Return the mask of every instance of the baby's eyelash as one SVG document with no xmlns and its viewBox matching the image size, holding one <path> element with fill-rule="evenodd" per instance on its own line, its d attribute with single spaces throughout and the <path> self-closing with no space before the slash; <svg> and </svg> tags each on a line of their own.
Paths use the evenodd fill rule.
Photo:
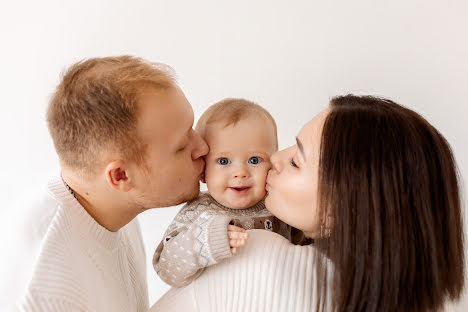
<svg viewBox="0 0 468 312">
<path fill-rule="evenodd" d="M 291 158 L 290 161 L 290 165 L 295 168 L 299 168 L 296 163 L 295 163 L 293 158 Z"/>
</svg>

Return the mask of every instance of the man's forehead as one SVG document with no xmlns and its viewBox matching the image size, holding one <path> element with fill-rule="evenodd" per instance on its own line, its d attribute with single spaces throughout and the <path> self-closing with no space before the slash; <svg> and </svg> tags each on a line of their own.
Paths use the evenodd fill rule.
<svg viewBox="0 0 468 312">
<path fill-rule="evenodd" d="M 176 89 L 161 91 L 146 92 L 142 97 L 140 104 L 138 127 L 141 131 L 146 132 L 146 134 L 160 136 L 171 136 L 175 135 L 179 136 L 191 129 L 193 122 L 193 112 L 192 108 L 181 91 Z"/>
</svg>

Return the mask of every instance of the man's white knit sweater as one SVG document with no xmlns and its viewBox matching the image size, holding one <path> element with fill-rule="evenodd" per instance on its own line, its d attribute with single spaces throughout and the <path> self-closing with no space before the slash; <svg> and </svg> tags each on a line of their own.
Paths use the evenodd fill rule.
<svg viewBox="0 0 468 312">
<path fill-rule="evenodd" d="M 40 204 L 45 214 L 52 214 L 43 237 L 33 273 L 20 307 L 22 311 L 146 311 L 148 307 L 148 300 L 146 276 L 145 254 L 139 225 L 136 218 L 117 232 L 111 232 L 100 225 L 90 216 L 69 191 L 59 177 L 49 183 L 47 196 Z"/>
</svg>

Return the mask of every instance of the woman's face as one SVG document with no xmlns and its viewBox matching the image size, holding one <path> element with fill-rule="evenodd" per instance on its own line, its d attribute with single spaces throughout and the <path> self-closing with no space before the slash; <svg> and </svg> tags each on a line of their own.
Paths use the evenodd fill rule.
<svg viewBox="0 0 468 312">
<path fill-rule="evenodd" d="M 303 127 L 297 137 L 297 144 L 281 151 L 276 152 L 271 158 L 272 168 L 269 172 L 267 179 L 266 189 L 268 193 L 266 200 L 266 208 L 281 220 L 303 231 L 307 237 L 315 238 L 320 236 L 320 227 L 321 223 L 317 210 L 317 198 L 319 163 L 321 133 L 328 110 L 324 110 L 317 115 Z"/>
</svg>

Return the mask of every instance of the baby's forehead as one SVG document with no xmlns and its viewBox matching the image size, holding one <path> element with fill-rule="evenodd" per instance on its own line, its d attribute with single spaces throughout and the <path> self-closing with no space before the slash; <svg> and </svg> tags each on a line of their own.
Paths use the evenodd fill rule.
<svg viewBox="0 0 468 312">
<path fill-rule="evenodd" d="M 240 156 L 247 157 L 248 155 L 255 154 L 259 155 L 262 154 L 269 155 L 275 151 L 276 151 L 276 142 L 274 137 L 266 132 L 262 134 L 254 133 L 250 135 L 240 134 L 238 135 L 230 133 L 225 135 L 221 132 L 211 136 L 207 142 L 210 148 L 209 154 L 222 154 L 230 156 Z"/>
<path fill-rule="evenodd" d="M 266 118 L 254 118 L 242 119 L 235 123 L 219 122 L 209 124 L 205 129 L 204 138 L 208 144 L 211 150 L 217 153 L 228 152 L 232 153 L 241 152 L 245 155 L 246 151 L 264 151 L 267 155 L 277 150 L 277 145 L 276 127 Z"/>
<path fill-rule="evenodd" d="M 276 125 L 272 121 L 265 117 L 260 115 L 255 115 L 244 118 L 235 121 L 229 120 L 218 120 L 214 122 L 210 123 L 206 125 L 205 133 L 212 135 L 222 134 L 225 132 L 230 132 L 241 127 L 245 129 L 251 127 L 257 129 L 261 126 L 261 132 L 270 134 L 271 133 L 276 135 Z M 254 133 L 251 134 L 254 135 Z"/>
<path fill-rule="evenodd" d="M 208 156 L 216 155 L 218 157 L 231 157 L 248 158 L 254 156 L 260 156 L 264 157 L 266 156 L 270 156 L 272 152 L 272 149 L 263 147 L 241 149 L 232 147 L 232 148 L 227 147 L 223 148 L 218 147 L 216 148 L 212 148 L 207 155 Z"/>
</svg>

